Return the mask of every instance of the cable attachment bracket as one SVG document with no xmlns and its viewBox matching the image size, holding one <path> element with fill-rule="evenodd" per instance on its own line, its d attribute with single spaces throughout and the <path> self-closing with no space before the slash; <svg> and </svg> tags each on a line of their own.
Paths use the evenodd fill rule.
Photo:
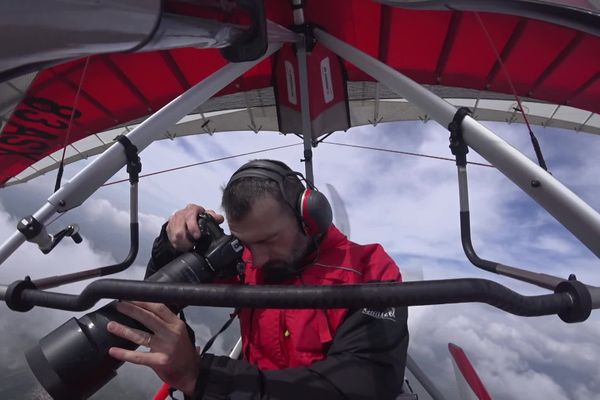
<svg viewBox="0 0 600 400">
<path fill-rule="evenodd" d="M 311 149 L 305 149 L 303 155 L 305 156 L 300 161 L 304 163 L 307 162 L 311 162 L 313 157 L 313 153 Z"/>
<path fill-rule="evenodd" d="M 450 131 L 450 137 L 449 139 L 450 143 L 449 147 L 452 153 L 456 158 L 456 166 L 465 166 L 467 162 L 466 160 L 466 156 L 469 150 L 467 145 L 464 140 L 463 135 L 462 123 L 464 118 L 468 115 L 472 113 L 470 109 L 466 107 L 460 107 L 455 114 L 452 121 L 448 126 L 448 130 Z"/>
<path fill-rule="evenodd" d="M 65 237 L 71 237 L 75 243 L 82 243 L 82 238 L 79 232 L 79 228 L 77 224 L 73 224 L 68 226 L 64 229 L 53 235 L 47 233 L 45 226 L 32 216 L 28 216 L 21 219 L 16 227 L 25 237 L 27 241 L 37 244 L 42 253 L 47 254 Z"/>
<path fill-rule="evenodd" d="M 122 144 L 125 150 L 127 161 L 127 172 L 129 175 L 129 180 L 131 185 L 137 184 L 139 181 L 139 174 L 142 168 L 141 160 L 139 156 L 137 147 L 124 135 L 120 135 L 115 138 L 115 140 Z"/>
</svg>

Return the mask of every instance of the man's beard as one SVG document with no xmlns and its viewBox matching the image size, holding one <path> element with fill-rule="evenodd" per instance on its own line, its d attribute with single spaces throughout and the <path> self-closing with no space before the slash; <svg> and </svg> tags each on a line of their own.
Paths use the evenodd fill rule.
<svg viewBox="0 0 600 400">
<path fill-rule="evenodd" d="M 308 245 L 305 248 L 292 254 L 288 260 L 270 260 L 261 267 L 265 284 L 275 284 L 283 282 L 299 275 L 305 265 L 304 258 L 308 250 Z"/>
<path fill-rule="evenodd" d="M 263 275 L 264 283 L 269 284 L 274 284 L 281 283 L 295 276 L 300 272 L 301 268 L 297 263 L 291 263 L 287 261 L 283 260 L 272 260 L 263 265 L 262 269 Z"/>
</svg>

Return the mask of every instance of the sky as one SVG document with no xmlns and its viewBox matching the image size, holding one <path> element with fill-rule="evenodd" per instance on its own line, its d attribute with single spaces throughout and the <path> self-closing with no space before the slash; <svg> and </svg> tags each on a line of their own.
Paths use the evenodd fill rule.
<svg viewBox="0 0 600 400">
<path fill-rule="evenodd" d="M 463 253 L 460 241 L 457 175 L 454 162 L 321 143 L 314 151 L 315 182 L 327 196 L 326 184 L 332 184 L 343 199 L 348 213 L 352 240 L 361 243 L 381 243 L 397 262 L 406 281 L 474 277 L 494 280 L 522 294 L 545 294 L 546 290 L 479 270 L 470 264 Z M 462 304 L 413 307 L 409 308 L 410 354 L 449 400 L 459 399 L 447 345 L 451 341 L 464 349 L 494 399 L 600 399 L 600 343 L 600 317 L 594 314 L 584 323 L 566 324 L 556 316 L 521 318 L 483 304 Z M 264 132 L 240 132 L 193 136 L 154 143 L 142 153 L 143 174 L 251 151 L 295 143 L 299 146 L 206 164 L 140 180 L 140 252 L 134 266 L 119 276 L 141 280 L 152 242 L 164 221 L 175 211 L 193 202 L 219 211 L 221 189 L 233 172 L 244 162 L 259 157 L 280 159 L 301 172 L 302 142 L 295 136 Z M 494 168 L 468 166 L 473 244 L 479 256 L 505 264 L 564 277 L 572 273 L 587 284 L 600 283 L 600 263 L 597 257 L 516 186 Z M 30 275 L 35 278 L 110 264 L 123 259 L 128 252 L 129 188 L 126 182 L 101 188 L 79 208 L 64 214 L 48 228 L 53 233 L 72 223 L 79 223 L 84 242 L 78 245 L 66 239 L 50 255 L 44 256 L 32 245 L 25 245 L 0 267 L 0 282 L 5 283 Z M 9 391 L 24 393 L 22 398 L 45 398 L 24 363 L 22 352 L 70 317 L 83 315 L 37 308 L 27 313 L 15 313 L 0 303 L 1 359 L 5 361 L 0 368 L 0 397 L 7 398 Z M 596 210 L 600 210 L 599 169 L 595 156 L 600 153 L 600 139 L 593 135 L 534 126 L 551 173 Z M 359 127 L 333 134 L 327 141 L 450 157 L 447 131 L 434 122 L 402 122 Z M 13 232 L 19 217 L 32 214 L 51 193 L 56 173 L 49 173 L 31 182 L 0 190 L 0 241 Z M 125 366 L 117 377 L 92 399 L 148 399 L 160 383 L 151 372 L 141 367 Z M 189 307 L 188 316 L 202 345 L 225 321 L 229 310 Z M 534 154 L 525 126 L 489 122 L 485 125 L 533 160 Z M 216 341 L 214 352 L 226 353 L 236 340 L 236 326 Z M 74 175 L 89 160 L 67 166 L 65 180 Z M 86 283 L 77 283 L 63 290 L 78 293 Z M 486 162 L 471 150 L 468 161 Z M 121 170 L 112 181 L 126 176 Z"/>
</svg>

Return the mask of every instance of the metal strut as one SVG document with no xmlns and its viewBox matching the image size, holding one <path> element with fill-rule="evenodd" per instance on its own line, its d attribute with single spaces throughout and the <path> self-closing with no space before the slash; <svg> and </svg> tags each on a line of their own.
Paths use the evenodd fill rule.
<svg viewBox="0 0 600 400">
<path fill-rule="evenodd" d="M 115 139 L 123 146 L 127 160 L 126 164 L 127 172 L 129 176 L 130 188 L 130 248 L 126 257 L 122 262 L 108 266 L 100 267 L 68 274 L 43 278 L 31 282 L 37 289 L 47 289 L 57 287 L 66 284 L 109 275 L 123 271 L 132 265 L 136 258 L 139 250 L 138 197 L 138 189 L 139 175 L 142 169 L 142 165 L 137 148 L 126 136 L 120 135 Z"/>
<path fill-rule="evenodd" d="M 295 44 L 298 66 L 300 88 L 302 135 L 304 146 L 303 159 L 300 160 L 305 163 L 305 178 L 312 184 L 314 184 L 313 160 L 313 153 L 312 149 L 316 144 L 313 139 L 309 97 L 310 91 L 308 81 L 308 72 L 307 59 L 308 55 L 312 50 L 316 42 L 313 31 L 314 27 L 310 24 L 306 23 L 304 17 L 304 1 L 300 0 L 293 0 L 292 4 L 294 11 L 294 25 L 291 30 L 299 34 L 300 39 Z"/>
<path fill-rule="evenodd" d="M 558 288 L 564 288 L 565 279 L 547 274 L 536 273 L 526 270 L 509 266 L 496 262 L 480 258 L 477 254 L 472 244 L 470 222 L 470 214 L 468 198 L 468 183 L 466 170 L 468 147 L 463 137 L 462 123 L 465 117 L 471 113 L 469 109 L 465 107 L 461 107 L 457 111 L 448 126 L 450 133 L 450 143 L 449 147 L 453 155 L 455 155 L 458 174 L 459 186 L 460 218 L 461 240 L 464 252 L 471 263 L 477 267 L 490 272 L 511 277 L 523 281 L 551 290 L 558 290 Z M 576 282 L 590 289 L 594 290 L 595 288 L 591 286 L 586 286 L 575 280 L 574 276 L 569 278 L 569 282 Z"/>
</svg>

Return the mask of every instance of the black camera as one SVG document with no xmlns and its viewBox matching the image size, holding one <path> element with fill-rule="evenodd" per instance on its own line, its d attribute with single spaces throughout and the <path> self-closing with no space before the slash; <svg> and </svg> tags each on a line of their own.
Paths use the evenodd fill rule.
<svg viewBox="0 0 600 400">
<path fill-rule="evenodd" d="M 150 330 L 136 321 L 118 312 L 115 307 L 116 301 L 111 303 L 78 319 L 73 318 L 41 339 L 37 345 L 26 352 L 27 362 L 41 384 L 54 399 L 86 399 L 116 376 L 116 369 L 124 363 L 109 356 L 107 351 L 111 347 L 119 347 L 134 350 L 138 345 L 109 333 L 106 328 L 109 321 L 113 320 L 125 325 L 150 332 Z M 237 238 L 226 234 L 209 214 L 201 214 L 198 219 L 201 235 L 193 250 L 178 257 L 147 278 L 145 281 L 177 283 L 211 283 L 215 278 L 224 279 L 233 277 L 243 269 L 242 253 L 243 248 Z M 172 311 L 178 311 L 175 307 L 171 306 Z"/>
</svg>

